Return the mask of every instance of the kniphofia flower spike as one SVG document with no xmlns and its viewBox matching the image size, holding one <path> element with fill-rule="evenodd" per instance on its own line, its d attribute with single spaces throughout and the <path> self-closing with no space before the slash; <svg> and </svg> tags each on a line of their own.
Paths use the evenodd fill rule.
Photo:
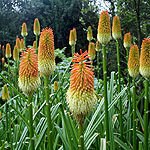
<svg viewBox="0 0 150 150">
<path fill-rule="evenodd" d="M 75 53 L 73 58 L 72 62 L 74 62 L 71 69 L 70 86 L 67 92 L 67 97 L 66 97 L 68 105 L 74 117 L 78 123 L 83 123 L 84 120 L 87 115 L 88 114 L 92 111 L 94 106 L 96 103 L 97 98 L 95 94 L 94 87 L 94 78 L 93 80 L 94 75 L 93 71 L 95 71 L 91 68 L 94 67 L 90 65 L 91 61 L 85 61 L 90 57 L 87 52 L 86 50 L 83 54 L 81 49 L 80 51 L 81 55 L 80 55 L 77 53 Z"/>
<path fill-rule="evenodd" d="M 125 34 L 124 37 L 124 47 L 126 48 L 130 48 L 132 44 L 131 42 L 131 38 L 132 40 L 130 32 L 129 32 Z"/>
</svg>

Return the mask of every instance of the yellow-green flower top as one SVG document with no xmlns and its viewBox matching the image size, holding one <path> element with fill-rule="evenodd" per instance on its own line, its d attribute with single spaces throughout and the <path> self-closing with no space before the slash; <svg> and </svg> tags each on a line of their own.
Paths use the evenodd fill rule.
<svg viewBox="0 0 150 150">
<path fill-rule="evenodd" d="M 75 33 L 74 30 L 70 30 L 69 43 L 70 46 L 74 46 L 76 43 L 75 37 Z"/>
<path fill-rule="evenodd" d="M 102 11 L 102 12 L 99 19 L 98 31 L 97 38 L 99 42 L 103 45 L 106 45 L 111 39 L 111 33 L 110 20 L 108 11 Z"/>
<path fill-rule="evenodd" d="M 40 24 L 38 19 L 37 17 L 34 21 L 34 26 L 33 30 L 35 35 L 40 35 Z"/>
<path fill-rule="evenodd" d="M 5 54 L 6 58 L 10 58 L 11 56 L 11 48 L 10 43 L 7 43 L 6 46 L 6 53 Z"/>
<path fill-rule="evenodd" d="M 38 58 L 39 71 L 41 72 L 43 76 L 50 76 L 53 72 L 54 71 L 56 66 L 55 62 L 54 47 L 54 39 L 53 32 L 51 28 L 46 28 L 42 30 L 39 41 Z"/>
<path fill-rule="evenodd" d="M 144 39 L 142 43 L 141 49 L 140 62 L 140 73 L 143 77 L 148 78 L 150 77 L 150 39 Z"/>
<path fill-rule="evenodd" d="M 122 35 L 121 34 L 121 29 L 119 16 L 114 16 L 113 20 L 112 33 L 113 38 L 116 40 L 120 39 Z"/>
<path fill-rule="evenodd" d="M 19 51 L 16 45 L 14 46 L 13 55 L 13 59 L 16 61 L 20 60 L 19 59 Z"/>
<path fill-rule="evenodd" d="M 4 85 L 3 88 L 2 99 L 4 100 L 8 100 L 9 98 L 9 94 L 8 90 L 7 85 Z"/>
<path fill-rule="evenodd" d="M 25 37 L 28 35 L 27 29 L 27 26 L 25 22 L 22 24 L 22 29 L 21 34 L 24 38 Z"/>
<path fill-rule="evenodd" d="M 98 40 L 97 39 L 96 46 L 96 51 L 101 51 L 102 50 L 102 46 Z"/>
<path fill-rule="evenodd" d="M 28 96 L 30 95 L 31 96 L 37 89 L 40 85 L 40 79 L 38 70 L 38 66 L 37 55 L 35 53 L 35 49 L 29 48 L 27 49 L 26 50 L 26 51 L 22 53 L 21 62 L 20 61 L 19 72 L 19 76 L 18 83 L 19 87 L 23 92 L 25 94 Z"/>
<path fill-rule="evenodd" d="M 129 32 L 125 34 L 124 37 L 124 47 L 127 49 L 129 49 L 131 46 L 132 45 L 131 40 L 132 40 L 130 32 Z"/>
<path fill-rule="evenodd" d="M 87 39 L 90 43 L 93 38 L 93 35 L 91 26 L 89 26 L 88 29 L 87 35 Z"/>
<path fill-rule="evenodd" d="M 94 60 L 96 56 L 95 45 L 93 42 L 90 42 L 88 48 L 88 55 L 91 57 L 89 58 L 92 62 Z"/>
<path fill-rule="evenodd" d="M 139 54 L 139 50 L 137 45 L 132 45 L 130 49 L 128 63 L 128 70 L 131 77 L 137 77 L 139 74 L 140 60 L 139 62 L 140 59 Z"/>
<path fill-rule="evenodd" d="M 85 117 L 93 110 L 94 106 L 96 103 L 97 98 L 95 94 L 94 87 L 94 78 L 93 80 L 94 75 L 93 71 L 95 71 L 91 68 L 94 67 L 90 65 L 91 61 L 87 61 L 87 59 L 90 57 L 87 52 L 86 50 L 83 54 L 81 49 L 80 51 L 81 55 L 77 54 L 79 53 L 74 53 L 74 56 L 72 62 L 74 62 L 71 69 L 70 86 L 66 94 L 67 95 L 66 99 L 71 112 L 72 112 L 73 116 L 76 120 L 79 123 L 83 123 Z"/>
</svg>

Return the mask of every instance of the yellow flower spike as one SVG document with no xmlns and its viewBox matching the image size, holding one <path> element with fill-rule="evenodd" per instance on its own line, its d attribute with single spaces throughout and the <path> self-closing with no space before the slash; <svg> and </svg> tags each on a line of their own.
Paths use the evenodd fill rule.
<svg viewBox="0 0 150 150">
<path fill-rule="evenodd" d="M 132 45 L 130 49 L 128 63 L 128 70 L 131 77 L 137 77 L 139 73 L 140 62 L 139 61 L 140 57 L 139 56 L 139 50 L 137 45 Z"/>
<path fill-rule="evenodd" d="M 102 50 L 102 46 L 98 40 L 97 39 L 96 46 L 96 51 L 101 51 Z"/>
<path fill-rule="evenodd" d="M 33 44 L 33 48 L 36 49 L 36 41 L 34 41 Z"/>
<path fill-rule="evenodd" d="M 70 30 L 69 43 L 70 46 L 72 46 L 76 44 L 74 31 L 72 30 Z"/>
<path fill-rule="evenodd" d="M 23 92 L 25 94 L 28 96 L 32 94 L 34 93 L 32 92 L 35 92 L 40 85 L 40 79 L 38 70 L 38 66 L 37 55 L 35 53 L 35 49 L 31 48 L 27 48 L 25 52 L 23 52 L 21 59 L 20 65 L 19 68 L 19 74 L 18 83 L 19 87 Z"/>
<path fill-rule="evenodd" d="M 142 43 L 141 49 L 140 62 L 140 73 L 143 77 L 148 78 L 150 77 L 150 39 L 144 39 Z"/>
<path fill-rule="evenodd" d="M 111 39 L 111 33 L 110 20 L 108 11 L 102 11 L 102 12 L 100 16 L 98 28 L 98 32 L 97 37 L 98 40 L 101 44 L 106 45 Z"/>
<path fill-rule="evenodd" d="M 21 50 L 21 43 L 19 38 L 17 36 L 16 41 L 16 45 L 19 51 Z"/>
<path fill-rule="evenodd" d="M 25 46 L 24 48 L 24 40 L 22 39 L 21 38 L 20 45 L 21 50 L 24 50 Z"/>
<path fill-rule="evenodd" d="M 38 19 L 37 17 L 34 21 L 34 25 L 33 30 L 35 35 L 40 35 L 40 24 Z"/>
<path fill-rule="evenodd" d="M 96 54 L 95 48 L 95 45 L 92 41 L 90 44 L 89 42 L 88 51 L 88 55 L 91 57 L 89 58 L 92 62 L 95 58 Z"/>
<path fill-rule="evenodd" d="M 93 35 L 91 26 L 89 26 L 88 29 L 87 35 L 87 39 L 89 42 L 93 39 Z"/>
<path fill-rule="evenodd" d="M 42 74 L 44 76 L 50 76 L 55 69 L 56 65 L 55 63 L 54 46 L 54 39 L 53 32 L 51 28 L 45 28 L 47 29 L 43 29 L 41 33 L 39 43 L 38 56 L 38 60 L 39 70 Z"/>
<path fill-rule="evenodd" d="M 9 94 L 8 89 L 6 83 L 3 87 L 2 99 L 4 100 L 8 100 L 9 98 Z"/>
<path fill-rule="evenodd" d="M 10 43 L 7 43 L 6 46 L 6 50 L 5 54 L 6 58 L 10 58 L 11 56 L 11 48 Z"/>
<path fill-rule="evenodd" d="M 15 44 L 13 52 L 13 58 L 15 61 L 19 60 L 19 52 L 17 46 Z"/>
<path fill-rule="evenodd" d="M 124 46 L 126 49 L 130 48 L 132 44 L 131 41 L 132 40 L 130 32 L 129 32 L 125 34 L 124 37 Z"/>
<path fill-rule="evenodd" d="M 22 29 L 21 33 L 22 37 L 26 37 L 28 34 L 27 30 L 27 26 L 25 22 L 22 24 Z"/>
<path fill-rule="evenodd" d="M 74 38 L 75 36 L 75 43 L 77 40 L 77 33 L 76 28 L 73 28 Z"/>
<path fill-rule="evenodd" d="M 120 39 L 122 35 L 121 34 L 121 29 L 119 16 L 114 16 L 113 20 L 112 33 L 113 38 L 116 40 Z"/>
<path fill-rule="evenodd" d="M 54 91 L 57 91 L 59 87 L 58 84 L 58 82 L 56 81 L 54 81 L 54 88 L 53 86 Z"/>
<path fill-rule="evenodd" d="M 77 54 L 79 53 L 74 53 L 74 56 L 72 62 L 75 62 L 72 66 L 70 81 L 70 86 L 66 94 L 67 95 L 66 98 L 69 108 L 72 113 L 74 118 L 75 118 L 78 123 L 83 123 L 84 120 L 87 115 L 93 110 L 95 103 L 96 105 L 97 98 L 94 89 L 94 78 L 93 80 L 94 75 L 93 71 L 95 71 L 91 68 L 94 67 L 90 65 L 91 61 L 85 61 L 90 57 L 87 52 L 86 50 L 83 54 L 81 49 L 80 51 L 81 55 Z"/>
<path fill-rule="evenodd" d="M 4 54 L 5 48 L 3 44 L 2 49 L 2 53 L 4 57 Z"/>
</svg>

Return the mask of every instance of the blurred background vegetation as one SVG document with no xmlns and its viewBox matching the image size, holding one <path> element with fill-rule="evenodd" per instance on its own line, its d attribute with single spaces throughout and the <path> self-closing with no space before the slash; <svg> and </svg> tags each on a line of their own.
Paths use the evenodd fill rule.
<svg viewBox="0 0 150 150">
<path fill-rule="evenodd" d="M 97 29 L 99 17 L 101 10 L 106 9 L 110 12 L 111 22 L 114 15 L 118 15 L 120 18 L 122 30 L 122 40 L 125 33 L 130 32 L 133 38 L 133 42 L 134 42 L 140 47 L 143 38 L 149 36 L 150 30 L 150 0 L 0 0 L 0 43 L 5 46 L 8 42 L 11 44 L 12 50 L 15 44 L 16 37 L 22 38 L 21 35 L 21 27 L 23 22 L 27 23 L 28 32 L 27 41 L 27 45 L 32 45 L 34 40 L 33 27 L 33 23 L 35 18 L 39 19 L 42 28 L 50 27 L 53 29 L 55 40 L 55 48 L 60 48 L 67 47 L 65 51 L 65 56 L 71 56 L 71 49 L 68 42 L 69 38 L 69 33 L 72 28 L 76 28 L 77 32 L 78 42 L 77 40 L 76 52 L 80 49 L 86 50 L 88 47 L 88 42 L 86 37 L 87 31 L 88 26 L 92 26 L 94 38 L 93 42 L 97 41 L 96 40 L 97 34 Z M 112 70 L 117 71 L 116 58 L 116 49 L 115 42 L 113 38 L 109 45 L 107 50 L 108 56 L 108 75 Z M 123 46 L 121 46 L 120 54 L 121 60 L 122 74 L 126 67 L 126 62 L 125 58 L 126 54 L 125 50 Z M 122 45 L 122 41 L 120 41 L 120 45 Z M 96 58 L 95 61 L 96 64 Z"/>
</svg>

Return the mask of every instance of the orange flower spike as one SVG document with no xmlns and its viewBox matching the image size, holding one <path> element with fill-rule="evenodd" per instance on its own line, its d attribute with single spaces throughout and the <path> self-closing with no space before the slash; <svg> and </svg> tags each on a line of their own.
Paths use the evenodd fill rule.
<svg viewBox="0 0 150 150">
<path fill-rule="evenodd" d="M 9 94 L 8 90 L 7 85 L 4 85 L 3 89 L 2 98 L 4 100 L 8 100 L 9 98 Z"/>
<path fill-rule="evenodd" d="M 113 38 L 116 40 L 120 39 L 122 35 L 121 34 L 121 29 L 119 16 L 114 16 L 113 20 L 112 33 Z"/>
<path fill-rule="evenodd" d="M 102 12 L 100 16 L 98 28 L 98 32 L 97 37 L 98 40 L 101 44 L 106 45 L 111 39 L 111 33 L 110 20 L 108 11 L 102 11 Z"/>
<path fill-rule="evenodd" d="M 19 51 L 21 50 L 21 43 L 19 38 L 17 36 L 16 41 L 16 45 Z"/>
<path fill-rule="evenodd" d="M 75 36 L 75 43 L 77 40 L 77 33 L 76 28 L 73 28 L 74 38 Z"/>
<path fill-rule="evenodd" d="M 39 42 L 38 57 L 39 70 L 42 74 L 44 76 L 50 76 L 55 69 L 56 65 L 55 63 L 54 46 L 54 39 L 53 32 L 51 28 L 45 28 L 47 29 L 43 29 L 41 33 Z"/>
<path fill-rule="evenodd" d="M 70 46 L 72 46 L 76 44 L 74 31 L 72 30 L 70 30 L 69 43 Z"/>
<path fill-rule="evenodd" d="M 6 46 L 6 53 L 5 54 L 6 58 L 10 58 L 11 56 L 11 48 L 10 43 L 7 43 Z"/>
<path fill-rule="evenodd" d="M 5 62 L 5 58 L 3 57 L 1 60 L 3 65 Z"/>
<path fill-rule="evenodd" d="M 95 48 L 95 45 L 92 41 L 90 44 L 89 42 L 88 51 L 88 55 L 90 56 L 89 58 L 92 62 L 95 58 L 96 54 Z"/>
<path fill-rule="evenodd" d="M 27 26 L 26 23 L 23 23 L 22 25 L 22 29 L 21 33 L 22 37 L 26 37 L 28 34 L 27 30 Z"/>
<path fill-rule="evenodd" d="M 90 57 L 87 52 L 86 50 L 83 54 L 81 49 L 80 51 L 81 55 L 80 55 L 77 53 L 75 53 L 73 58 L 72 62 L 75 62 L 72 66 L 70 81 L 70 86 L 66 94 L 68 96 L 66 97 L 69 108 L 77 122 L 83 122 L 84 118 L 93 110 L 94 106 L 96 103 L 97 98 L 95 94 L 94 87 L 94 78 L 93 80 L 94 75 L 93 71 L 95 71 L 91 68 L 94 66 L 88 65 L 92 62 L 86 60 Z"/>
<path fill-rule="evenodd" d="M 128 34 L 127 32 L 124 36 L 124 47 L 127 49 L 131 47 L 132 44 L 131 41 L 132 38 L 131 37 L 130 31 Z"/>
<path fill-rule="evenodd" d="M 144 39 L 142 43 L 141 49 L 140 62 L 140 74 L 146 78 L 149 78 L 150 76 L 150 39 Z"/>
<path fill-rule="evenodd" d="M 17 46 L 15 45 L 13 52 L 13 58 L 16 62 L 17 61 L 19 60 L 19 52 Z"/>
<path fill-rule="evenodd" d="M 33 30 L 35 35 L 40 35 L 40 24 L 38 19 L 37 17 L 34 21 L 34 26 Z"/>
<path fill-rule="evenodd" d="M 21 50 L 24 50 L 24 41 L 25 40 L 21 39 L 20 44 Z"/>
<path fill-rule="evenodd" d="M 18 83 L 19 87 L 23 92 L 25 94 L 28 96 L 33 94 L 33 92 L 35 92 L 40 85 L 40 79 L 38 70 L 38 66 L 37 55 L 35 53 L 35 49 L 32 49 L 28 48 L 22 55 L 20 64 L 19 69 L 19 76 Z"/>
<path fill-rule="evenodd" d="M 91 26 L 89 26 L 88 29 L 87 35 L 87 39 L 89 42 L 93 39 L 93 35 Z"/>
<path fill-rule="evenodd" d="M 139 73 L 139 68 L 140 66 L 139 57 L 140 59 L 139 54 L 139 50 L 137 45 L 132 45 L 130 49 L 128 63 L 128 70 L 131 77 L 137 77 Z"/>
</svg>

